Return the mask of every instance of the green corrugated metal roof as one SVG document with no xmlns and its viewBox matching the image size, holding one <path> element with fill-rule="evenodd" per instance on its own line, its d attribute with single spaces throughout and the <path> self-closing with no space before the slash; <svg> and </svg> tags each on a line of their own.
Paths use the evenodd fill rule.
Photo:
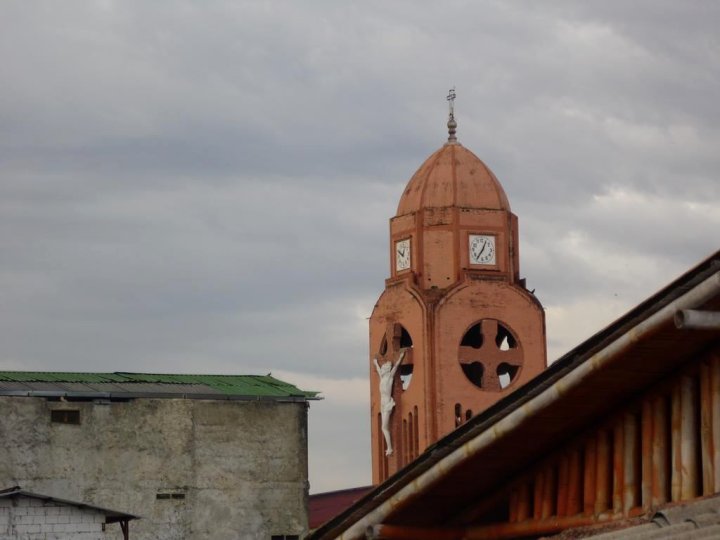
<svg viewBox="0 0 720 540">
<path fill-rule="evenodd" d="M 2 371 L 0 374 L 0 381 L 25 382 L 40 382 L 87 383 L 110 382 L 129 382 L 127 379 L 116 373 L 86 373 L 54 372 L 31 372 L 9 371 Z"/>
<path fill-rule="evenodd" d="M 318 392 L 300 390 L 295 386 L 268 375 L 264 376 L 254 375 L 206 375 L 184 374 L 151 374 L 118 372 L 112 373 L 37 372 L 36 372 L 0 371 L 0 382 L 65 384 L 80 383 L 91 384 L 110 383 L 121 385 L 125 383 L 146 384 L 150 387 L 154 385 L 203 385 L 225 395 L 257 397 L 294 397 L 313 398 L 317 396 Z"/>
</svg>

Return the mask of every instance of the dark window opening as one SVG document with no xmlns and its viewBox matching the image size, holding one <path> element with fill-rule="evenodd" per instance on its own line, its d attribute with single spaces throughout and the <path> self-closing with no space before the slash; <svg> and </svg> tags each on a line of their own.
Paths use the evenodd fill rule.
<svg viewBox="0 0 720 540">
<path fill-rule="evenodd" d="M 454 409 L 455 427 L 458 427 L 462 422 L 462 408 L 461 404 L 457 403 L 456 402 Z"/>
<path fill-rule="evenodd" d="M 484 369 L 483 365 L 479 362 L 474 362 L 467 364 L 461 364 L 463 371 L 468 379 L 476 386 L 482 388 L 483 382 Z"/>
<path fill-rule="evenodd" d="M 461 342 L 461 346 L 465 346 L 470 347 L 477 349 L 481 347 L 483 343 L 483 338 L 481 328 L 481 324 L 479 323 L 469 329 L 464 336 Z"/>
<path fill-rule="evenodd" d="M 55 423 L 70 424 L 80 424 L 80 410 L 69 410 L 57 409 L 51 411 L 51 422 Z"/>
<path fill-rule="evenodd" d="M 510 385 L 515 378 L 519 370 L 519 367 L 504 362 L 499 365 L 496 370 L 501 388 L 505 388 Z"/>
<path fill-rule="evenodd" d="M 400 348 L 408 348 L 413 346 L 412 338 L 405 328 L 401 326 L 401 331 L 400 342 L 399 344 Z"/>
<path fill-rule="evenodd" d="M 299 540 L 299 535 L 272 535 L 270 540 Z"/>
<path fill-rule="evenodd" d="M 472 412 L 469 408 L 465 413 L 465 419 L 466 421 L 471 419 L 472 417 Z"/>
<path fill-rule="evenodd" d="M 156 494 L 156 500 L 184 500 L 186 496 L 185 493 L 177 492 L 162 492 Z"/>
<path fill-rule="evenodd" d="M 513 349 L 517 347 L 517 343 L 515 339 L 512 335 L 507 328 L 505 328 L 502 324 L 498 324 L 498 329 L 497 334 L 495 340 L 496 346 L 501 350 L 506 350 Z"/>
<path fill-rule="evenodd" d="M 406 391 L 409 386 L 412 378 L 414 368 L 413 364 L 401 364 L 398 369 L 400 378 L 402 385 L 402 389 Z"/>
</svg>

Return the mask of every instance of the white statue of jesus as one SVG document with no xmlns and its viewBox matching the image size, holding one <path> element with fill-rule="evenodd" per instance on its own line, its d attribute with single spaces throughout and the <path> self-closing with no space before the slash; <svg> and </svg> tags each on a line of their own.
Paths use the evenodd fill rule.
<svg viewBox="0 0 720 540">
<path fill-rule="evenodd" d="M 385 454 L 389 457 L 393 452 L 391 437 L 389 426 L 390 416 L 395 406 L 395 402 L 392 396 L 392 391 L 395 374 L 406 353 L 406 349 L 402 349 L 397 360 L 394 365 L 389 361 L 379 365 L 376 357 L 373 360 L 379 378 L 381 424 L 382 430 L 386 443 L 386 450 Z"/>
</svg>

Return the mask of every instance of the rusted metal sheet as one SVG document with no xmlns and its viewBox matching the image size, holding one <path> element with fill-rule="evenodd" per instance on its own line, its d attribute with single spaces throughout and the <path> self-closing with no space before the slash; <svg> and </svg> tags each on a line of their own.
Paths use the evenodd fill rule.
<svg viewBox="0 0 720 540">
<path fill-rule="evenodd" d="M 554 465 L 550 465 L 545 470 L 541 506 L 541 519 L 547 519 L 555 515 L 555 500 L 557 485 L 556 469 Z"/>
<path fill-rule="evenodd" d="M 510 491 L 509 500 L 509 522 L 518 522 L 518 488 L 516 487 Z"/>
<path fill-rule="evenodd" d="M 653 486 L 653 404 L 651 399 L 647 398 L 642 401 L 641 410 L 641 489 L 640 493 L 642 506 L 647 511 L 651 506 Z"/>
<path fill-rule="evenodd" d="M 529 482 L 525 481 L 520 484 L 518 492 L 518 502 L 517 521 L 524 521 L 530 518 L 531 500 L 531 494 Z"/>
<path fill-rule="evenodd" d="M 715 493 L 714 476 L 713 453 L 712 426 L 713 421 L 712 410 L 712 383 L 710 362 L 706 359 L 700 365 L 700 428 L 701 450 L 702 482 L 702 495 L 709 495 Z"/>
<path fill-rule="evenodd" d="M 582 470 L 581 453 L 579 448 L 573 448 L 570 453 L 569 462 L 568 491 L 567 515 L 572 516 L 578 514 L 582 511 L 581 502 L 582 504 Z"/>
<path fill-rule="evenodd" d="M 682 479 L 681 475 L 682 465 L 681 457 L 682 449 L 681 433 L 682 421 L 681 394 L 680 383 L 675 383 L 672 389 L 671 400 L 671 501 L 677 501 L 681 500 L 681 487 Z"/>
<path fill-rule="evenodd" d="M 591 515 L 595 512 L 596 492 L 597 459 L 596 448 L 596 437 L 591 435 L 585 443 L 584 468 L 583 497 L 583 510 L 585 515 Z"/>
<path fill-rule="evenodd" d="M 574 516 L 562 518 L 554 518 L 538 521 L 529 521 L 514 523 L 506 523 L 464 528 L 427 528 L 382 524 L 369 527 L 366 533 L 366 538 L 374 540 L 496 540 L 550 534 L 559 532 L 568 528 L 586 526 L 595 522 L 594 517 L 582 516 Z"/>
<path fill-rule="evenodd" d="M 711 412 L 713 420 L 712 427 L 713 467 L 713 480 L 716 491 L 720 491 L 720 354 L 716 353 L 711 356 L 710 364 L 711 370 Z"/>
<path fill-rule="evenodd" d="M 559 461 L 558 468 L 556 511 L 555 515 L 559 517 L 563 517 L 567 515 L 567 506 L 569 486 L 569 459 L 566 454 L 562 454 Z"/>
<path fill-rule="evenodd" d="M 595 514 L 600 514 L 608 509 L 610 500 L 612 484 L 611 460 L 609 440 L 609 432 L 605 429 L 598 430 L 597 439 L 596 483 Z"/>
<path fill-rule="evenodd" d="M 533 505 L 533 517 L 536 521 L 542 517 L 542 505 L 544 486 L 545 475 L 543 470 L 539 470 L 535 475 L 534 482 Z"/>
<path fill-rule="evenodd" d="M 630 511 L 640 504 L 638 478 L 640 454 L 638 452 L 638 422 L 637 417 L 633 411 L 624 413 L 623 424 L 623 469 L 622 510 L 625 515 L 629 515 Z"/>
<path fill-rule="evenodd" d="M 623 510 L 624 463 L 624 425 L 621 418 L 615 422 L 613 429 L 613 448 L 612 471 L 612 506 L 614 514 L 620 514 Z"/>
<path fill-rule="evenodd" d="M 693 378 L 686 376 L 681 377 L 680 383 L 681 415 L 681 441 L 680 445 L 681 451 L 681 468 L 680 473 L 681 479 L 680 496 L 681 500 L 688 500 L 698 495 L 698 471 L 697 450 L 698 446 L 697 433 L 697 420 L 694 396 L 695 387 Z"/>
<path fill-rule="evenodd" d="M 663 394 L 657 396 L 652 400 L 653 412 L 652 464 L 652 488 L 651 503 L 653 507 L 668 502 L 670 490 L 669 484 L 670 478 L 669 474 L 670 463 L 669 459 L 670 453 L 670 449 L 667 444 L 668 438 L 668 398 Z"/>
</svg>

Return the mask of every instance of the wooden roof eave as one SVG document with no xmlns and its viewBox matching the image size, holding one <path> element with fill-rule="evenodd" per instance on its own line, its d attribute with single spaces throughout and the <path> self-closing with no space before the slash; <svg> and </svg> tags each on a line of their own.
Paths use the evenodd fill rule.
<svg viewBox="0 0 720 540">
<path fill-rule="evenodd" d="M 533 381 L 436 443 L 415 461 L 379 486 L 345 512 L 318 529 L 310 538 L 361 538 L 369 526 L 409 522 L 407 516 L 427 515 L 427 507 L 442 515 L 443 508 L 437 505 L 441 498 L 445 507 L 461 508 L 467 490 L 491 489 L 497 478 L 468 475 L 467 466 L 481 468 L 485 472 L 493 468 L 486 462 L 482 467 L 480 462 L 492 454 L 491 450 L 500 450 L 504 460 L 513 459 L 518 467 L 525 466 L 536 457 L 542 445 L 523 437 L 524 444 L 515 446 L 511 452 L 501 443 L 511 434 L 516 435 L 532 431 L 530 427 L 550 412 L 557 414 L 556 406 L 594 378 L 618 368 L 619 361 L 650 337 L 677 332 L 672 319 L 679 309 L 693 309 L 712 303 L 717 307 L 720 296 L 720 274 L 717 263 L 719 252 L 610 326 L 597 334 L 566 355 Z M 645 376 L 633 378 L 626 387 L 646 385 L 683 359 L 687 351 L 670 351 L 668 362 L 656 370 L 650 369 Z M 572 411 L 570 422 L 575 424 L 598 412 L 587 406 L 580 415 L 576 409 Z M 713 336 L 706 335 L 687 340 L 689 347 L 697 349 Z M 551 418 L 559 429 L 569 423 Z M 604 397 L 599 405 L 608 407 L 610 401 Z M 509 472 L 506 468 L 499 472 L 506 478 Z M 557 444 L 557 434 L 549 433 L 547 439 L 554 437 Z M 618 400 L 623 392 L 615 391 Z M 474 484 L 468 487 L 468 476 Z"/>
</svg>

